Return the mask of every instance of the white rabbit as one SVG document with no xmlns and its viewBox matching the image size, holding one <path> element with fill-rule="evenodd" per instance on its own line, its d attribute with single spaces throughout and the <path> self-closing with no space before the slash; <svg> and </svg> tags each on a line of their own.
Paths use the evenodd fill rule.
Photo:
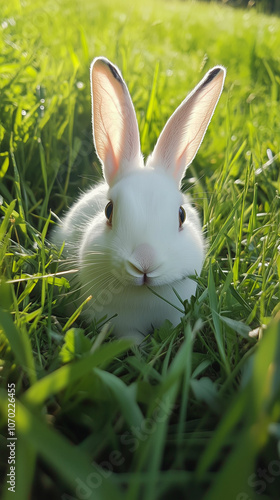
<svg viewBox="0 0 280 500">
<path fill-rule="evenodd" d="M 200 274 L 204 259 L 204 242 L 198 215 L 186 197 L 179 190 L 180 181 L 199 148 L 223 88 L 226 71 L 220 66 L 212 68 L 175 111 L 166 124 L 151 155 L 144 166 L 135 111 L 126 85 L 118 68 L 103 56 L 93 60 L 91 71 L 93 129 L 95 148 L 102 165 L 105 182 L 83 194 L 66 215 L 54 232 L 53 240 L 60 248 L 65 241 L 64 254 L 64 268 L 77 270 L 69 281 L 77 293 L 76 306 L 91 295 L 92 299 L 84 306 L 84 314 L 88 321 L 105 318 L 110 319 L 116 335 L 132 338 L 138 344 L 149 333 L 167 318 L 175 325 L 180 321 L 182 305 L 174 291 L 184 300 L 195 294 L 196 284 L 189 276 Z M 150 289 L 154 290 L 159 296 L 154 295 Z"/>
</svg>

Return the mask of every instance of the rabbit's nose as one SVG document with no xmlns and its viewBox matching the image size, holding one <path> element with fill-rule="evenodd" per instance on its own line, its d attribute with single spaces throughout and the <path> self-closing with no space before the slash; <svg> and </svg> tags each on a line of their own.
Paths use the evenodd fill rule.
<svg viewBox="0 0 280 500">
<path fill-rule="evenodd" d="M 159 266 L 156 262 L 156 254 L 152 246 L 148 244 L 139 244 L 134 251 L 130 257 L 127 263 L 129 271 L 132 272 L 133 275 L 146 274 L 154 270 Z"/>
</svg>

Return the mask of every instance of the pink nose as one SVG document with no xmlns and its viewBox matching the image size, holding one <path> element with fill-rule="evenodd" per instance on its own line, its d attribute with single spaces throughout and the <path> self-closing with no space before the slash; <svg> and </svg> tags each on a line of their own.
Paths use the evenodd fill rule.
<svg viewBox="0 0 280 500">
<path fill-rule="evenodd" d="M 146 244 L 140 244 L 134 251 L 131 256 L 129 260 L 130 265 L 131 265 L 136 269 L 141 272 L 145 274 L 153 270 L 155 262 L 155 251 L 150 245 Z"/>
</svg>

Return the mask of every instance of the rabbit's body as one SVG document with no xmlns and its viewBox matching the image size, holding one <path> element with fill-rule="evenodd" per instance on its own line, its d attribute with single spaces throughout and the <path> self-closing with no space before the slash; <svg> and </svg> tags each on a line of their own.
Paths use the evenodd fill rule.
<svg viewBox="0 0 280 500">
<path fill-rule="evenodd" d="M 190 277 L 200 273 L 204 258 L 204 243 L 198 215 L 185 196 L 178 190 L 178 185 L 187 165 L 193 157 L 202 139 L 221 91 L 224 75 L 223 68 L 216 68 L 204 78 L 200 85 L 182 104 L 168 122 L 159 139 L 153 154 L 144 165 L 140 150 L 139 137 L 135 113 L 127 88 L 116 67 L 104 58 L 95 59 L 92 67 L 93 113 L 94 136 L 96 149 L 102 162 L 106 181 L 82 195 L 66 215 L 54 234 L 53 240 L 60 247 L 65 240 L 64 255 L 66 268 L 77 269 L 70 279 L 73 289 L 78 291 L 77 305 L 91 295 L 92 299 L 85 305 L 84 314 L 89 321 L 106 317 L 110 319 L 117 335 L 131 337 L 137 342 L 168 318 L 174 325 L 179 322 L 183 307 L 174 290 L 184 300 L 188 299 L 195 293 L 196 283 Z M 200 128 L 193 118 L 193 109 L 198 97 L 209 102 L 205 117 Z M 211 94 L 208 87 L 214 79 L 219 80 Z M 191 134 L 186 131 L 190 121 Z M 187 112 L 189 119 L 183 118 Z"/>
</svg>

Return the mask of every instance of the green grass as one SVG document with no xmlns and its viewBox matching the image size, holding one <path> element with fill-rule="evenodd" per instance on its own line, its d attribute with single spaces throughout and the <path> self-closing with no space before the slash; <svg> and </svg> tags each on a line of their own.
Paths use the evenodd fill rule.
<svg viewBox="0 0 280 500">
<path fill-rule="evenodd" d="M 280 129 L 280 20 L 248 10 L 235 10 L 215 4 L 153 1 L 129 2 L 50 0 L 45 2 L 12 0 L 1 4 L 0 71 L 0 186 L 1 203 L 0 248 L 0 368 L 0 470 L 2 499 L 92 499 L 163 500 L 171 497 L 213 500 L 275 499 L 279 497 L 280 457 L 280 246 L 279 157 Z M 176 329 L 166 323 L 140 351 L 125 340 L 116 340 L 105 326 L 100 332 L 96 325 L 86 326 L 78 313 L 69 319 L 60 296 L 69 287 L 66 278 L 54 275 L 59 252 L 48 244 L 49 229 L 82 189 L 100 179 L 100 167 L 93 150 L 91 133 L 89 63 L 96 55 L 105 55 L 121 68 L 135 104 L 145 156 L 150 152 L 168 116 L 211 66 L 222 63 L 228 70 L 224 92 L 198 155 L 186 175 L 183 188 L 189 190 L 201 214 L 208 243 L 208 252 L 196 295 L 185 307 L 186 314 Z M 7 390 L 10 383 L 16 384 L 16 493 L 7 492 Z"/>
</svg>

